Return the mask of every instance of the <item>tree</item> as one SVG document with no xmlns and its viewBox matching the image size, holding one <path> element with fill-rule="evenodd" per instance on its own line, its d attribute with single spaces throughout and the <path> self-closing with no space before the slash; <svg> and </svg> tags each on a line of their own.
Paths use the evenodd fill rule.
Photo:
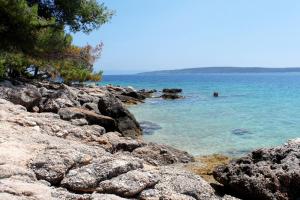
<svg viewBox="0 0 300 200">
<path fill-rule="evenodd" d="M 86 33 L 98 28 L 105 23 L 109 21 L 113 14 L 108 8 L 94 0 L 0 0 L 0 70 L 2 74 L 6 73 L 14 77 L 25 73 L 28 68 L 34 68 L 34 75 L 38 75 L 39 69 L 54 74 L 63 74 L 67 77 L 75 77 L 75 72 L 81 74 L 75 79 L 79 81 L 86 80 L 93 77 L 93 65 L 96 59 L 99 58 L 103 45 L 101 44 L 93 48 L 88 45 L 84 47 L 77 47 L 72 44 L 72 36 L 65 31 L 68 29 L 73 32 L 82 31 Z M 68 68 L 69 73 L 65 72 Z"/>
<path fill-rule="evenodd" d="M 114 13 L 114 12 L 109 10 L 104 4 L 100 4 L 95 0 L 27 0 L 28 5 L 32 6 L 37 5 L 39 9 L 38 15 L 46 19 L 55 18 L 55 26 L 57 27 L 68 26 L 71 31 L 75 32 L 80 31 L 89 32 L 93 30 L 98 28 L 109 21 Z"/>
</svg>

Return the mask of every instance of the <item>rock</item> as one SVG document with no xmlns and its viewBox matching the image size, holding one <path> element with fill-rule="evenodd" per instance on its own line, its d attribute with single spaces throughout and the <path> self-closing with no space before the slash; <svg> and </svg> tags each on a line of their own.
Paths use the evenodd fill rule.
<svg viewBox="0 0 300 200">
<path fill-rule="evenodd" d="M 76 97 L 77 95 L 77 99 L 80 103 L 82 105 L 95 102 L 97 103 L 97 99 L 96 98 L 81 90 L 77 93 Z"/>
<path fill-rule="evenodd" d="M 143 90 L 139 90 L 138 93 L 146 98 L 150 98 L 154 95 L 153 94 L 157 92 L 157 90 L 153 89 L 155 90 L 151 90 L 141 89 Z"/>
<path fill-rule="evenodd" d="M 71 124 L 78 126 L 81 126 L 88 125 L 88 121 L 86 119 L 82 118 L 80 119 L 71 119 Z"/>
<path fill-rule="evenodd" d="M 140 126 L 133 115 L 128 111 L 128 109 L 123 106 L 122 103 L 111 94 L 107 94 L 107 95 L 100 97 L 98 107 L 100 112 L 104 115 L 106 115 L 115 119 L 117 125 L 117 129 L 121 132 L 123 136 L 128 136 L 133 138 L 137 138 L 138 136 L 142 135 L 142 132 Z"/>
<path fill-rule="evenodd" d="M 139 121 L 141 129 L 143 130 L 143 134 L 149 135 L 153 134 L 156 131 L 161 129 L 163 128 L 159 125 L 149 121 L 141 121 L 140 123 Z"/>
<path fill-rule="evenodd" d="M 182 91 L 182 89 L 175 88 L 171 88 L 171 89 L 166 88 L 161 91 L 164 93 L 181 93 Z"/>
<path fill-rule="evenodd" d="M 91 160 L 91 157 L 73 150 L 59 149 L 46 149 L 45 151 L 39 154 L 35 157 L 31 163 L 31 167 L 35 173 L 38 179 L 46 180 L 52 184 L 56 185 L 60 183 L 60 181 L 64 178 L 65 174 L 70 168 L 75 166 L 76 165 L 88 164 Z"/>
<path fill-rule="evenodd" d="M 218 92 L 214 92 L 213 95 L 213 97 L 218 97 L 219 95 L 219 93 Z"/>
<path fill-rule="evenodd" d="M 37 106 L 42 96 L 41 95 L 37 87 L 27 84 L 15 86 L 13 85 L 9 82 L 2 82 L 0 86 L 0 98 L 6 99 L 7 100 L 15 104 L 21 105 L 27 108 L 27 110 L 32 111 L 33 107 Z"/>
<path fill-rule="evenodd" d="M 104 134 L 101 138 L 100 142 L 104 148 L 111 152 L 112 153 L 114 153 L 121 150 L 123 151 L 127 151 L 131 152 L 135 149 L 141 147 L 145 145 L 145 143 L 140 140 L 133 139 L 129 137 L 122 137 L 120 133 L 116 132 L 111 132 Z"/>
<path fill-rule="evenodd" d="M 122 198 L 121 197 L 111 194 L 104 194 L 94 193 L 91 195 L 91 199 L 89 200 L 128 200 L 124 198 Z"/>
<path fill-rule="evenodd" d="M 111 157 L 102 157 L 90 164 L 76 169 L 70 170 L 62 181 L 61 184 L 65 187 L 73 191 L 80 192 L 91 192 L 95 191 L 101 181 L 115 177 L 119 175 L 135 169 L 142 168 L 143 166 L 142 162 L 139 160 L 127 158 L 125 159 L 118 158 L 118 159 Z"/>
<path fill-rule="evenodd" d="M 185 98 L 183 96 L 176 93 L 165 93 L 161 95 L 161 98 L 165 99 L 169 99 L 173 100 L 176 99 L 180 99 Z"/>
<path fill-rule="evenodd" d="M 144 101 L 136 98 L 120 94 L 115 94 L 113 95 L 123 103 L 127 104 L 128 105 L 135 105 L 140 103 L 144 103 Z"/>
<path fill-rule="evenodd" d="M 174 88 L 172 89 L 164 89 L 162 90 L 163 94 L 162 93 L 161 98 L 166 99 L 179 99 L 184 98 L 183 96 L 178 93 L 181 93 L 182 91 L 182 89 L 178 89 Z"/>
<path fill-rule="evenodd" d="M 82 107 L 87 109 L 93 111 L 98 114 L 101 114 L 98 108 L 98 105 L 95 103 L 86 103 L 82 105 Z"/>
<path fill-rule="evenodd" d="M 80 119 L 85 118 L 91 126 L 92 125 L 94 124 L 102 126 L 108 131 L 114 131 L 117 129 L 116 125 L 115 120 L 110 117 L 102 115 L 97 114 L 94 112 L 80 108 L 72 107 L 68 107 L 70 108 L 61 108 L 58 113 L 62 119 L 67 120 L 76 119 Z"/>
<path fill-rule="evenodd" d="M 140 195 L 140 199 L 143 200 L 196 200 L 196 199 L 192 197 L 187 195 L 170 192 L 166 191 L 162 193 L 161 192 L 161 191 L 154 189 L 147 189 L 149 190 L 144 190 Z"/>
<path fill-rule="evenodd" d="M 42 112 L 51 112 L 56 113 L 58 112 L 60 108 L 73 107 L 79 105 L 79 103 L 75 101 L 71 101 L 68 97 L 67 95 L 62 92 L 56 92 L 47 97 L 43 97 L 39 103 L 39 107 Z"/>
<path fill-rule="evenodd" d="M 77 95 L 79 92 L 76 88 L 72 88 L 63 84 L 58 85 L 60 86 L 49 87 L 52 88 L 56 88 L 54 89 L 47 89 L 44 87 L 40 88 L 43 97 L 39 104 L 39 107 L 42 112 L 52 112 L 56 113 L 58 112 L 60 108 L 71 107 L 77 107 L 81 105 L 78 99 Z"/>
<path fill-rule="evenodd" d="M 130 87 L 123 87 L 117 86 L 117 87 L 109 85 L 110 86 L 106 86 L 106 89 L 122 102 L 126 104 L 135 104 L 142 103 L 145 98 L 144 96 L 132 88 Z"/>
<path fill-rule="evenodd" d="M 224 185 L 226 189 L 231 191 L 234 194 L 242 198 L 262 200 L 281 199 L 298 199 L 300 196 L 300 170 L 299 166 L 300 160 L 300 140 L 294 140 L 282 146 L 274 148 L 265 148 L 254 151 L 246 156 L 236 160 L 231 161 L 229 164 L 215 168 L 213 175 L 217 181 Z"/>
<path fill-rule="evenodd" d="M 34 112 L 38 113 L 39 111 L 39 107 L 38 106 L 34 106 L 32 109 L 32 112 Z"/>
<path fill-rule="evenodd" d="M 194 158 L 186 152 L 178 150 L 172 147 L 166 145 L 162 145 L 151 143 L 147 145 L 139 148 L 137 148 L 131 153 L 135 156 L 140 158 L 153 165 L 167 165 L 177 163 L 187 163 L 195 160 L 194 159 Z"/>
<path fill-rule="evenodd" d="M 195 200 L 193 199 L 199 200 L 208 199 L 206 200 L 217 199 L 217 197 L 214 193 L 214 191 L 212 187 L 200 177 L 187 172 L 183 170 L 177 169 L 171 167 L 167 167 L 160 170 L 160 181 L 155 185 L 151 191 L 144 190 L 141 194 L 142 199 L 172 199 Z"/>
<path fill-rule="evenodd" d="M 140 94 L 136 91 L 131 88 L 124 88 L 125 90 L 120 94 L 122 95 L 131 97 L 136 99 L 143 100 L 146 98 L 144 96 Z"/>
<path fill-rule="evenodd" d="M 133 170 L 109 180 L 103 181 L 98 185 L 97 191 L 103 193 L 110 193 L 115 194 L 126 197 L 133 197 L 137 195 L 142 191 L 147 188 L 150 188 L 154 186 L 159 180 L 159 176 L 157 173 L 138 170 Z"/>
<path fill-rule="evenodd" d="M 234 129 L 230 132 L 232 132 L 232 134 L 237 135 L 248 135 L 253 133 L 245 129 Z"/>
<path fill-rule="evenodd" d="M 91 200 L 91 195 L 89 194 L 77 194 L 71 193 L 64 188 L 56 188 L 58 189 L 53 189 L 55 190 L 51 192 L 51 195 L 53 199 L 62 200 Z"/>
</svg>

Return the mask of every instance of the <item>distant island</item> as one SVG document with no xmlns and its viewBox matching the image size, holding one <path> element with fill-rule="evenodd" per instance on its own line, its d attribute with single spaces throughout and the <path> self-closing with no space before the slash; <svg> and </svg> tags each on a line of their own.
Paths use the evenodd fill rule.
<svg viewBox="0 0 300 200">
<path fill-rule="evenodd" d="M 184 69 L 170 70 L 166 70 L 154 71 L 138 73 L 138 75 L 162 75 L 169 74 L 167 75 L 174 74 L 191 74 L 212 73 L 281 73 L 296 72 L 300 72 L 300 68 L 275 68 L 255 67 L 202 67 L 198 68 L 190 68 Z"/>
</svg>

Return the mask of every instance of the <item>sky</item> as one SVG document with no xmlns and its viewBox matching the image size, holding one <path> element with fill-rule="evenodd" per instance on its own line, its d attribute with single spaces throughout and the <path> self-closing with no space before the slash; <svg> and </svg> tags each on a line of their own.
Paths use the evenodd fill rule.
<svg viewBox="0 0 300 200">
<path fill-rule="evenodd" d="M 88 44 L 95 45 L 103 41 L 104 45 L 102 55 L 95 65 L 95 70 L 103 70 L 105 74 L 127 74 L 155 70 L 218 66 L 226 66 L 251 67 L 255 66 L 268 67 L 300 67 L 300 0 L 294 0 L 164 0 L 102 0 L 106 6 L 115 11 L 115 15 L 109 23 L 104 25 L 99 29 L 87 35 L 80 33 L 74 34 L 74 43 L 82 46 Z"/>
</svg>

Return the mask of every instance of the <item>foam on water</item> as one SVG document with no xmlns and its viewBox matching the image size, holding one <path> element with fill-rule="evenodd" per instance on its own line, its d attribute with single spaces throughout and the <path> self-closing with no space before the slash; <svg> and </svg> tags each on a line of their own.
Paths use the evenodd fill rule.
<svg viewBox="0 0 300 200">
<path fill-rule="evenodd" d="M 221 153 L 231 155 L 238 155 L 243 154 L 255 148 L 272 146 L 280 144 L 291 138 L 300 137 L 300 74 L 296 73 L 280 74 L 210 74 L 175 76 L 105 76 L 103 84 L 111 83 L 112 84 L 126 86 L 132 86 L 136 88 L 157 89 L 168 87 L 182 88 L 186 97 L 185 99 L 170 101 L 159 99 L 148 99 L 145 104 L 130 107 L 130 109 L 139 121 L 149 121 L 159 125 L 162 129 L 158 129 L 152 134 L 144 136 L 146 140 L 155 142 L 168 144 L 187 151 L 195 155 L 202 155 L 216 153 Z M 213 91 L 219 91 L 220 97 L 216 98 L 212 97 Z"/>
</svg>

